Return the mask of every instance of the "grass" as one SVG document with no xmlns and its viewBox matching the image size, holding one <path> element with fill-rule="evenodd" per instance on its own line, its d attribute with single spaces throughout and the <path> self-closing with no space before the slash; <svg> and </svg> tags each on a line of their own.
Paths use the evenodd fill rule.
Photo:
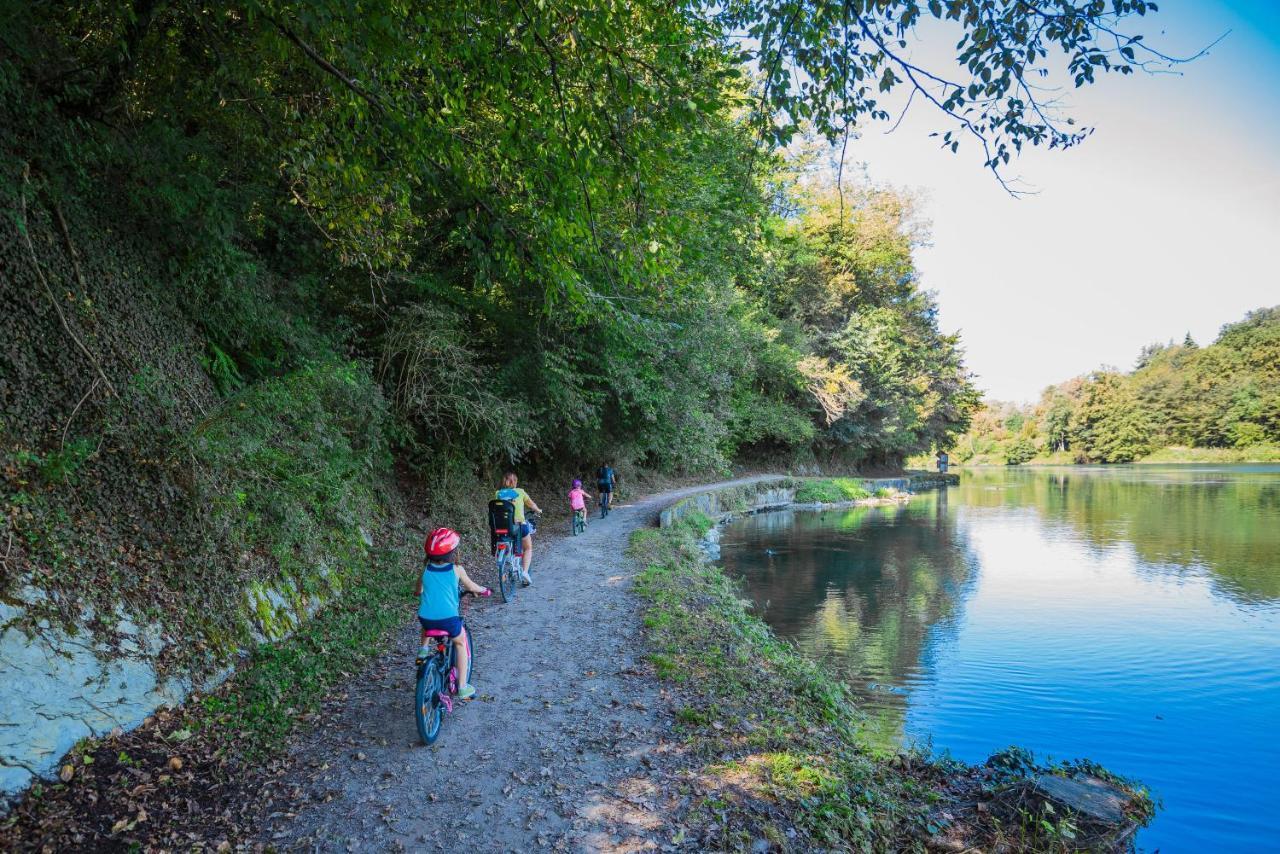
<svg viewBox="0 0 1280 854">
<path fill-rule="evenodd" d="M 838 503 L 868 498 L 871 494 L 865 489 L 861 480 L 852 478 L 831 478 L 827 479 L 805 479 L 795 493 L 794 501 L 798 503 Z"/>
<path fill-rule="evenodd" d="M 1139 826 L 1150 820 L 1154 809 L 1149 797 L 1135 784 L 1115 778 L 1091 762 L 1038 765 L 1027 751 L 1011 750 L 1017 765 L 972 767 L 948 759 L 888 748 L 856 707 L 848 688 L 778 637 L 752 613 L 738 585 L 702 558 L 698 542 L 706 528 L 699 519 L 686 519 L 669 528 L 636 531 L 629 553 L 645 566 L 636 583 L 657 675 L 671 682 L 676 701 L 675 716 L 687 759 L 695 765 L 689 811 L 681 823 L 711 830 L 700 839 L 704 849 L 743 849 L 762 837 L 788 850 L 924 851 L 931 836 L 940 832 L 987 851 L 1014 840 L 1014 850 L 1092 850 L 1098 839 L 1076 829 L 1069 817 L 1048 815 L 1025 793 L 1028 777 L 1045 772 L 1069 774 L 1079 770 L 1122 784 L 1133 797 L 1132 817 Z M 1033 805 L 1039 813 L 989 812 L 979 803 Z"/>
<path fill-rule="evenodd" d="M 844 685 L 826 676 L 747 611 L 737 586 L 715 567 L 702 561 L 697 543 L 704 528 L 694 518 L 664 530 L 643 530 L 633 536 L 630 552 L 647 566 L 637 581 L 659 675 L 680 685 L 684 703 L 675 714 L 692 752 L 705 760 L 702 776 L 707 786 L 690 823 L 717 823 L 722 835 L 713 846 L 736 847 L 754 838 L 783 839 L 789 827 L 804 834 L 809 848 L 826 846 L 907 850 L 918 846 L 928 799 L 909 776 L 894 772 L 865 748 L 857 734 L 861 719 Z M 667 628 L 681 626 L 678 635 Z"/>
<path fill-rule="evenodd" d="M 1237 448 L 1193 448 L 1177 446 L 1167 447 L 1156 451 L 1138 461 L 1141 464 L 1172 463 L 1235 463 L 1258 462 L 1280 462 L 1280 445 L 1268 444 L 1260 444 Z"/>
</svg>

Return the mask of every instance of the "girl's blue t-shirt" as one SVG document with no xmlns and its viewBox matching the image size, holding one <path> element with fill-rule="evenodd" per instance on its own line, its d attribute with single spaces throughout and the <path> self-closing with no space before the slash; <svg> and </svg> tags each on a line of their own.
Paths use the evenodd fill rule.
<svg viewBox="0 0 1280 854">
<path fill-rule="evenodd" d="M 418 615 L 421 619 L 434 620 L 449 619 L 460 615 L 460 598 L 458 582 L 453 563 L 441 565 L 426 563 L 422 575 L 422 593 L 420 600 Z"/>
</svg>

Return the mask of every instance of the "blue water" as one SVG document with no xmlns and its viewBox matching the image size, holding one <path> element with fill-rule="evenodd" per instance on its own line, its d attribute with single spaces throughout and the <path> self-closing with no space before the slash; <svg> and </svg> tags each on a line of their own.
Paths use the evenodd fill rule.
<svg viewBox="0 0 1280 854">
<path fill-rule="evenodd" d="M 721 549 L 727 570 L 744 578 L 761 614 L 774 628 L 847 680 L 857 691 L 873 734 L 887 743 L 924 742 L 974 763 L 1013 743 L 1056 758 L 1088 757 L 1147 784 L 1164 805 L 1155 822 L 1138 837 L 1140 849 L 1167 851 L 1280 851 L 1280 466 L 1171 466 L 1161 467 L 982 470 L 962 473 L 961 487 L 916 497 L 906 507 L 766 514 L 741 520 L 726 530 Z"/>
</svg>

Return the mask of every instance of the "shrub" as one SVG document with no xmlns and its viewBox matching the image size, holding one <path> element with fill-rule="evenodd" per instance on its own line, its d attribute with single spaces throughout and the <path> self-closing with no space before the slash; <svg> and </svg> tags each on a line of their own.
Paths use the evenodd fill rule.
<svg viewBox="0 0 1280 854">
<path fill-rule="evenodd" d="M 870 496 L 860 480 L 849 478 L 834 478 L 832 479 L 816 479 L 804 481 L 795 494 L 794 500 L 799 503 L 837 503 L 864 499 Z"/>
<path fill-rule="evenodd" d="M 474 350 L 468 346 L 462 317 L 448 308 L 418 304 L 402 309 L 393 319 L 382 343 L 379 376 L 399 414 L 417 427 L 421 436 L 448 436 L 470 448 L 491 455 L 500 452 L 513 460 L 529 447 L 532 435 L 511 399 L 478 362 Z"/>
</svg>

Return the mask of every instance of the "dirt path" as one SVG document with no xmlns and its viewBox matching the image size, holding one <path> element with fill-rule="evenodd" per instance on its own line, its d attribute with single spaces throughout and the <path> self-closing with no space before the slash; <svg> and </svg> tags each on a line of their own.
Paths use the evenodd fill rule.
<svg viewBox="0 0 1280 854">
<path fill-rule="evenodd" d="M 533 587 L 521 590 L 513 603 L 472 606 L 466 618 L 475 631 L 477 700 L 457 706 L 435 746 L 426 749 L 417 739 L 412 711 L 413 659 L 418 639 L 417 624 L 407 625 L 392 647 L 353 683 L 335 718 L 300 742 L 293 752 L 304 803 L 300 813 L 269 816 L 261 838 L 273 846 L 327 851 L 398 850 L 526 851 L 535 848 L 601 851 L 659 849 L 670 841 L 663 817 L 678 796 L 676 787 L 663 785 L 667 772 L 662 758 L 671 721 L 663 688 L 645 667 L 637 600 L 630 592 L 636 567 L 624 554 L 630 531 L 653 522 L 657 512 L 675 499 L 710 488 L 703 486 L 669 492 L 615 508 L 607 520 L 593 519 L 584 535 L 553 540 L 534 553 Z M 729 486 L 764 479 L 758 476 L 716 485 Z"/>
</svg>

